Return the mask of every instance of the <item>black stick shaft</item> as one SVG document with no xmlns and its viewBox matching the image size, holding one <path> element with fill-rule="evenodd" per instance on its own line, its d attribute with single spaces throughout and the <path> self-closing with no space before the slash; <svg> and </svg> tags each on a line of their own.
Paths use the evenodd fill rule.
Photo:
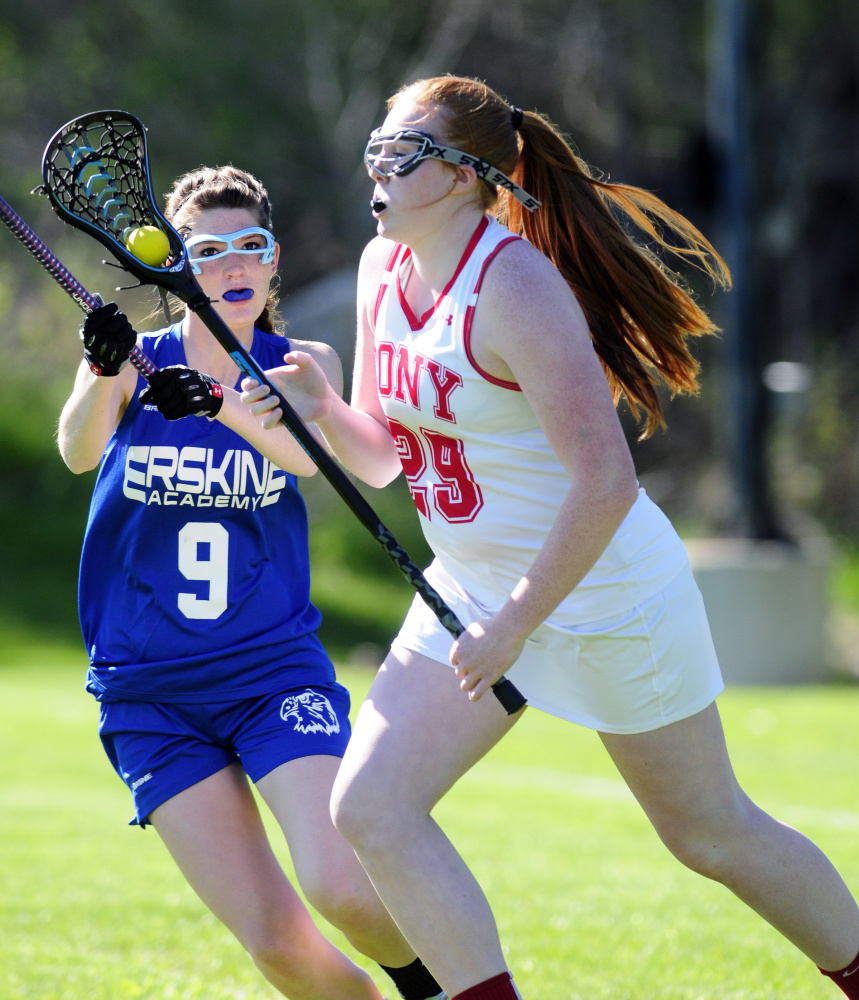
<svg viewBox="0 0 859 1000">
<path fill-rule="evenodd" d="M 221 345 L 233 359 L 242 372 L 268 388 L 277 398 L 283 414 L 281 420 L 350 509 L 383 548 L 393 562 L 454 638 L 458 638 L 466 629 L 437 592 L 429 583 L 405 550 L 398 544 L 389 530 L 342 470 L 320 444 L 277 388 L 271 384 L 262 369 L 228 327 L 209 302 L 191 306 Z M 509 715 L 516 714 L 526 703 L 524 697 L 505 676 L 492 685 L 492 690 Z"/>
<path fill-rule="evenodd" d="M 0 195 L 0 219 L 10 231 L 82 309 L 87 315 L 103 303 L 101 299 L 87 290 L 5 200 Z M 132 364 L 144 378 L 150 378 L 158 369 L 136 344 L 132 349 L 130 359 Z"/>
</svg>

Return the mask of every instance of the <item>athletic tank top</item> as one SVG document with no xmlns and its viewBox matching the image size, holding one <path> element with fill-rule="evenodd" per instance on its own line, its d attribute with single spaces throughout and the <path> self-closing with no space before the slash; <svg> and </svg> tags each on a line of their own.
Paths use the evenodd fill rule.
<svg viewBox="0 0 859 1000">
<path fill-rule="evenodd" d="M 497 611 L 536 558 L 570 486 L 570 479 L 549 444 L 531 406 L 517 384 L 493 377 L 479 368 L 470 350 L 471 325 L 484 274 L 496 253 L 516 237 L 489 216 L 483 216 L 453 276 L 431 309 L 418 318 L 407 303 L 400 280 L 409 264 L 410 250 L 399 244 L 392 249 L 375 302 L 375 339 L 378 391 L 427 540 L 441 565 L 479 607 L 490 614 Z M 665 515 L 642 491 L 596 564 L 547 621 L 563 627 L 605 618 L 638 603 L 664 587 L 687 563 L 685 548 Z"/>
<path fill-rule="evenodd" d="M 194 416 L 168 422 L 153 405 L 141 405 L 136 391 L 104 453 L 93 493 L 80 566 L 79 607 L 81 626 L 91 663 L 87 687 L 98 699 L 185 702 L 223 701 L 272 691 L 284 686 L 283 668 L 289 668 L 291 685 L 334 678 L 303 665 L 303 651 L 314 645 L 312 663 L 319 662 L 317 632 L 321 616 L 309 599 L 309 564 L 306 510 L 293 475 L 283 472 L 222 423 Z M 160 367 L 186 363 L 179 325 L 142 338 L 142 350 Z M 279 365 L 290 344 L 285 338 L 255 331 L 252 354 L 264 369 Z M 140 377 L 137 392 L 146 385 Z"/>
</svg>

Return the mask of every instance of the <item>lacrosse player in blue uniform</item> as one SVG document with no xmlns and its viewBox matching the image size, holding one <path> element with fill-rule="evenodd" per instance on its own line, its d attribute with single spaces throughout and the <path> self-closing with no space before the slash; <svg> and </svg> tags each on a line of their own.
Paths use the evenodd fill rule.
<svg viewBox="0 0 859 1000">
<path fill-rule="evenodd" d="M 382 965 L 407 1000 L 445 997 L 392 921 L 350 848 L 333 827 L 328 810 L 332 784 L 349 737 L 349 699 L 316 635 L 321 615 L 310 602 L 307 519 L 296 476 L 313 474 L 316 468 L 286 429 L 269 434 L 239 401 L 239 369 L 191 310 L 169 328 L 140 338 L 112 302 L 91 313 L 81 330 L 86 355 L 60 419 L 58 441 L 64 461 L 75 474 L 99 468 L 83 545 L 79 587 L 80 623 L 90 659 L 87 688 L 101 704 L 100 733 L 108 757 L 133 794 L 137 824 L 154 826 L 195 892 L 242 943 L 266 978 L 285 996 L 318 1000 L 380 1000 L 372 979 L 321 934 L 275 858 L 249 785 L 249 777 L 284 830 L 299 883 L 307 899 L 363 953 Z M 199 282 L 235 335 L 265 368 L 275 368 L 295 343 L 278 334 L 271 287 L 278 261 L 267 192 L 254 177 L 233 167 L 198 170 L 177 179 L 165 213 L 186 241 Z M 339 359 L 326 344 L 303 343 L 334 385 L 343 386 Z M 161 370 L 147 385 L 126 362 L 136 342 Z"/>
</svg>

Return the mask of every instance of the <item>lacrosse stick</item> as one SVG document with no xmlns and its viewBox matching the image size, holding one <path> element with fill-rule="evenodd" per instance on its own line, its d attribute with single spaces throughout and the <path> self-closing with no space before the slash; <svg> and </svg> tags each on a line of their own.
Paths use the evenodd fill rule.
<svg viewBox="0 0 859 1000">
<path fill-rule="evenodd" d="M 196 313 L 243 373 L 265 386 L 276 396 L 283 415 L 280 419 L 358 519 L 364 525 L 447 630 L 456 638 L 464 632 L 463 626 L 339 466 L 325 450 L 215 310 L 195 279 L 182 238 L 157 208 L 151 182 L 145 128 L 136 116 L 120 111 L 101 111 L 78 117 L 61 128 L 48 143 L 43 160 L 44 183 L 40 192 L 47 194 L 59 218 L 94 237 L 111 252 L 118 262 L 143 284 L 154 284 L 173 293 Z M 162 230 L 169 244 L 169 257 L 158 267 L 139 260 L 125 245 L 128 234 L 145 225 Z M 503 677 L 491 688 L 509 715 L 525 706 L 525 699 L 509 680 Z"/>
<path fill-rule="evenodd" d="M 5 200 L 0 195 L 0 219 L 10 231 L 72 298 L 87 315 L 103 304 L 100 297 L 87 291 L 46 245 Z M 132 349 L 130 357 L 131 363 L 144 378 L 149 379 L 158 369 L 136 344 Z"/>
</svg>

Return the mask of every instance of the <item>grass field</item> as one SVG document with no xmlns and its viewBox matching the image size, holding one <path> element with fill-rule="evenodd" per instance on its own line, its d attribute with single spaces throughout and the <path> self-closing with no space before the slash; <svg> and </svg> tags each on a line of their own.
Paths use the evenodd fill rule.
<svg viewBox="0 0 859 1000">
<path fill-rule="evenodd" d="M 720 887 L 691 874 L 669 858 L 609 764 L 595 736 L 534 712 L 440 804 L 436 815 L 470 863 L 494 906 L 510 963 L 526 1000 L 705 1000 L 824 999 L 841 996 L 807 961 Z M 97 706 L 82 689 L 83 657 L 77 648 L 25 641 L 4 643 L 0 680 L 0 991 L 1 1000 L 180 1000 L 261 1000 L 275 996 L 228 933 L 208 915 L 178 875 L 155 833 L 125 826 L 131 815 L 130 797 L 107 763 L 96 736 Z M 859 686 L 731 689 L 719 699 L 736 769 L 747 791 L 764 807 L 807 832 L 829 854 L 849 883 L 859 892 Z M 369 672 L 343 670 L 342 677 L 359 700 L 370 680 Z M 372 965 L 355 956 L 386 990 L 389 985 Z"/>
</svg>

